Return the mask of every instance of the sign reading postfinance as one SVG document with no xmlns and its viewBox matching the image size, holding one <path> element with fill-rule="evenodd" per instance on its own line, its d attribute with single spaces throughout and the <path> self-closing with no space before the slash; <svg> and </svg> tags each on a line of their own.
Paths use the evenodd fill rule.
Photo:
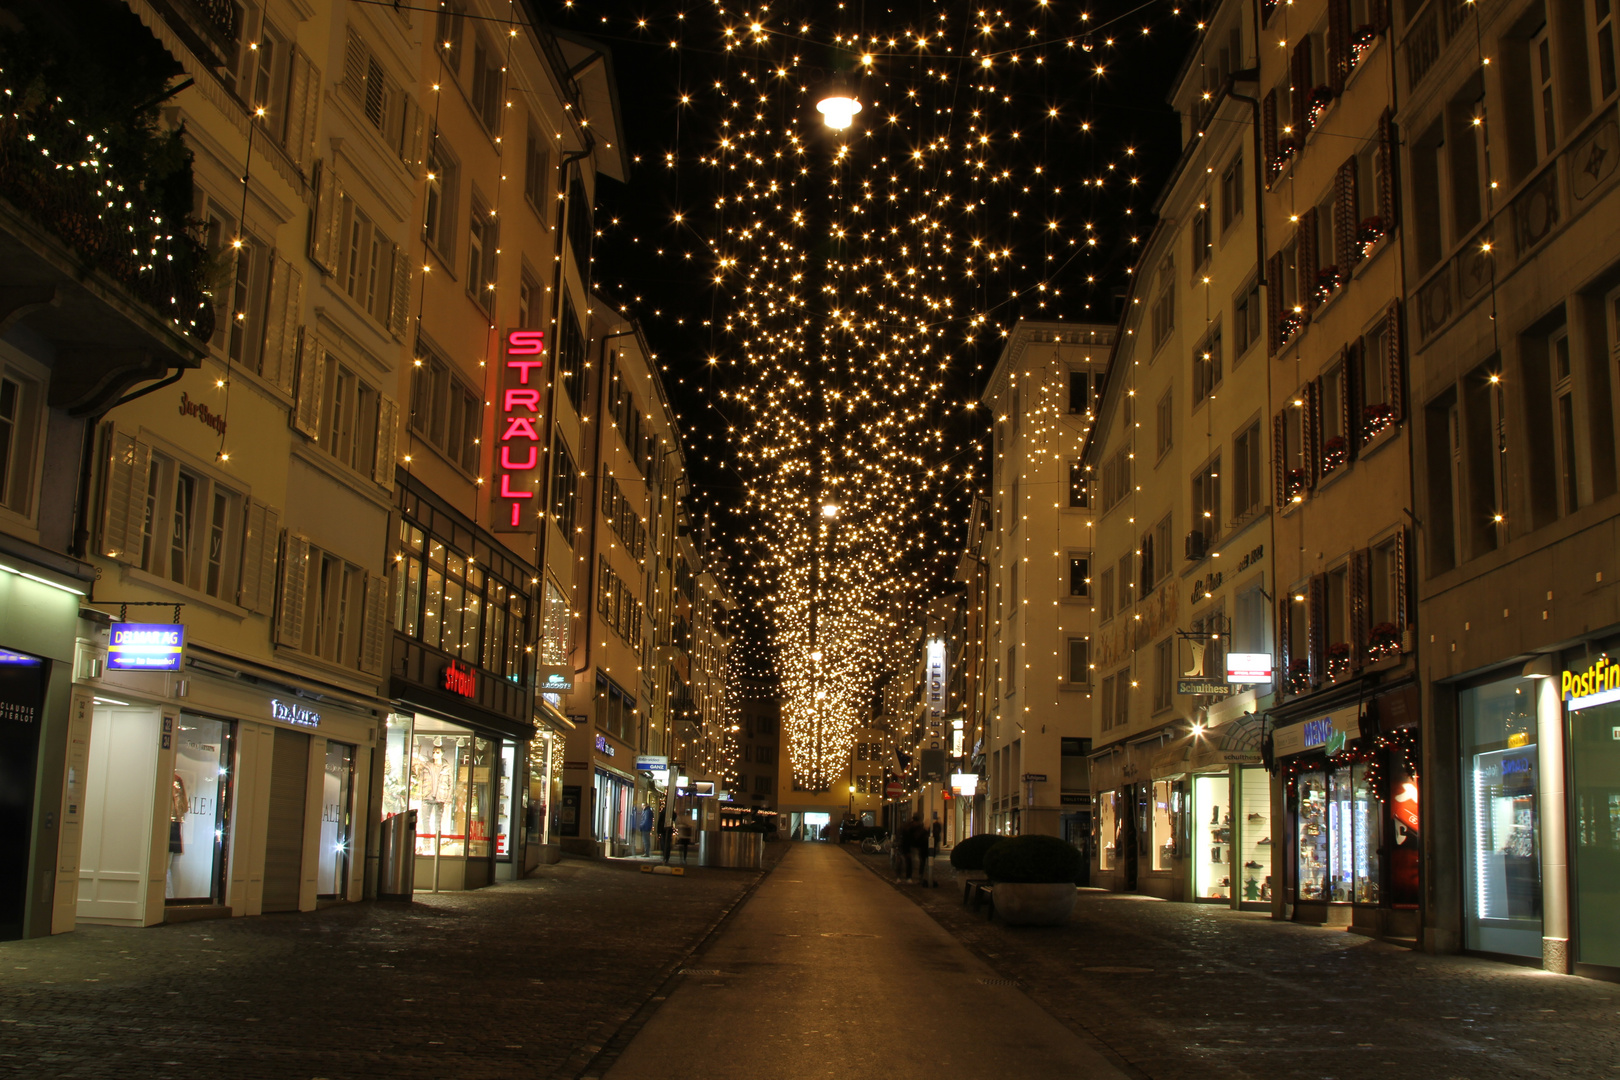
<svg viewBox="0 0 1620 1080">
<path fill-rule="evenodd" d="M 1561 677 L 1561 696 L 1570 712 L 1620 700 L 1620 665 L 1603 654 L 1583 671 L 1564 670 Z"/>
</svg>

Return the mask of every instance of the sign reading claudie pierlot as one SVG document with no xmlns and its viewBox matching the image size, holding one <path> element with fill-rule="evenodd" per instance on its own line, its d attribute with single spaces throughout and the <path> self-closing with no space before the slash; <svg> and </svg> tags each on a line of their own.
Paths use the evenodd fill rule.
<svg viewBox="0 0 1620 1080">
<path fill-rule="evenodd" d="M 497 419 L 496 486 L 492 523 L 495 529 L 505 531 L 528 529 L 539 509 L 542 450 L 544 376 L 537 374 L 544 366 L 545 343 L 543 330 L 510 330 L 505 333 L 504 347 L 503 382 Z"/>
</svg>

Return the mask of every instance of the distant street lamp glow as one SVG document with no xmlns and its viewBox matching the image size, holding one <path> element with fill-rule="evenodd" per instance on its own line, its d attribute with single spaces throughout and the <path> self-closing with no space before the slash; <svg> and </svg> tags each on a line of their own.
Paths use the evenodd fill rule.
<svg viewBox="0 0 1620 1080">
<path fill-rule="evenodd" d="M 835 503 L 824 503 L 821 508 L 824 517 L 831 518 L 837 517 L 841 507 Z"/>
<path fill-rule="evenodd" d="M 816 107 L 823 116 L 825 124 L 833 130 L 843 130 L 852 124 L 854 116 L 861 111 L 862 105 L 840 76 L 829 85 L 818 102 Z"/>
</svg>

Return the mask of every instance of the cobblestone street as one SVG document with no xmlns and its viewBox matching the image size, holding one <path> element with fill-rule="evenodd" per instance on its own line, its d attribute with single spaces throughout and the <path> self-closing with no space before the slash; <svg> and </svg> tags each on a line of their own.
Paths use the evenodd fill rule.
<svg viewBox="0 0 1620 1080">
<path fill-rule="evenodd" d="M 195 922 L 145 929 L 90 927 L 52 938 L 0 943 L 0 1075 L 58 1078 L 228 1078 L 232 1080 L 483 1078 L 577 1076 L 595 1053 L 666 980 L 676 966 L 760 876 L 746 871 L 694 870 L 684 877 L 642 874 L 632 864 L 569 860 L 540 869 L 533 878 L 469 893 L 417 894 L 417 902 L 342 905 L 307 914 Z"/>
<path fill-rule="evenodd" d="M 1416 1080 L 1517 1080 L 1521 1078 L 1613 1078 L 1620 1074 L 1620 986 L 1470 957 L 1432 956 L 1346 932 L 1273 922 L 1261 914 L 1084 890 L 1068 925 L 1058 929 L 1010 928 L 964 907 L 946 859 L 941 857 L 939 889 L 896 885 L 958 939 L 1065 1024 L 1093 1036 L 1149 1080 L 1237 1080 L 1358 1080 L 1399 1076 Z M 887 857 L 855 856 L 888 880 Z"/>
</svg>

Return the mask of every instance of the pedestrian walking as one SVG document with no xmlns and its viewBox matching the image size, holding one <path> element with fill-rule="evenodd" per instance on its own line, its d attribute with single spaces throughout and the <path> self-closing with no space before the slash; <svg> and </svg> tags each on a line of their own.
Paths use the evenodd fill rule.
<svg viewBox="0 0 1620 1080">
<path fill-rule="evenodd" d="M 677 828 L 677 844 L 679 848 L 683 865 L 687 864 L 689 849 L 694 835 L 690 821 L 682 820 Z"/>
<path fill-rule="evenodd" d="M 915 858 L 917 870 L 923 871 L 929 842 L 929 833 L 920 813 L 916 813 L 901 832 L 901 848 L 905 871 L 904 883 L 911 884 L 916 880 L 913 875 L 913 862 Z"/>
<path fill-rule="evenodd" d="M 639 811 L 637 827 L 642 839 L 642 856 L 650 856 L 654 853 L 651 844 L 651 836 L 655 818 L 655 814 L 650 804 L 643 804 Z"/>
</svg>

